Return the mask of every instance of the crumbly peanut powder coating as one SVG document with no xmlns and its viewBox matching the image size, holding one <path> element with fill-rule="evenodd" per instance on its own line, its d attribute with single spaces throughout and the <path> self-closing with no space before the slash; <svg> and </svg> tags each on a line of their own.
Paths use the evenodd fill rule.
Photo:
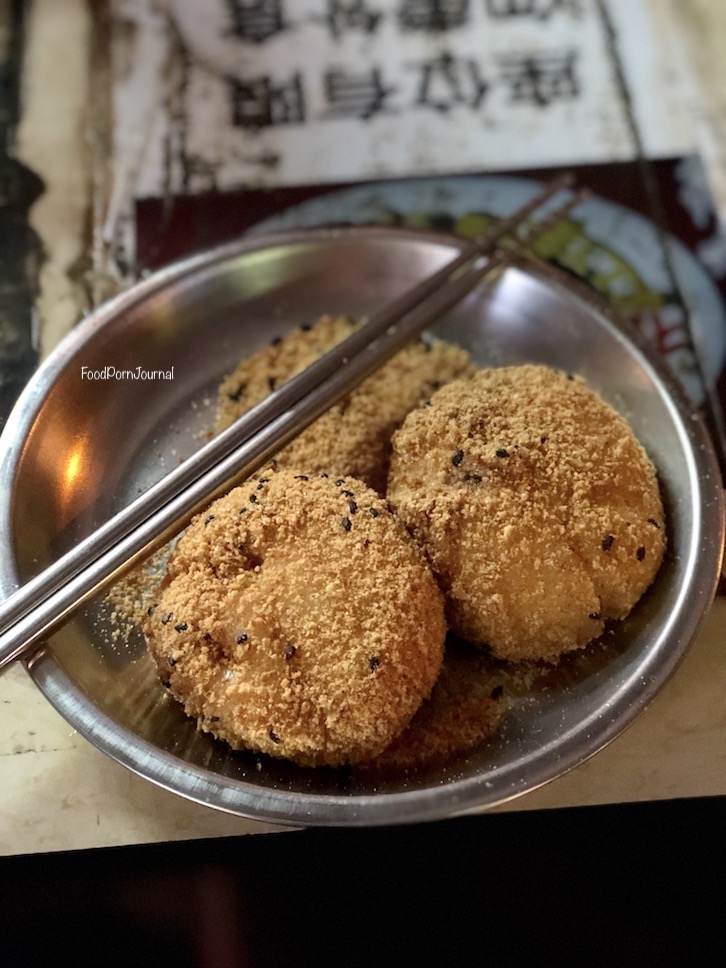
<svg viewBox="0 0 726 968">
<path fill-rule="evenodd" d="M 277 465 L 359 478 L 382 494 L 385 490 L 392 433 L 400 426 L 408 412 L 430 397 L 443 383 L 474 371 L 468 353 L 461 348 L 440 340 L 429 342 L 420 340 L 404 348 L 304 431 L 277 455 Z M 359 323 L 351 318 L 326 315 L 310 328 L 299 328 L 242 361 L 222 383 L 219 392 L 216 431 L 220 431 L 348 336 Z"/>
<path fill-rule="evenodd" d="M 424 549 L 445 593 L 449 625 L 463 638 L 488 645 L 496 656 L 509 660 L 556 659 L 561 653 L 582 647 L 602 633 L 605 620 L 625 617 L 651 583 L 662 561 L 665 545 L 663 510 L 654 466 L 625 421 L 581 380 L 535 364 L 486 370 L 441 388 L 428 405 L 411 413 L 394 437 L 388 495 L 394 508 Z"/>
<path fill-rule="evenodd" d="M 370 758 L 385 748 L 407 725 L 432 688 L 441 668 L 446 630 L 442 596 L 420 552 L 379 495 L 357 480 L 282 471 L 267 471 L 230 492 L 195 519 L 176 545 L 157 601 L 144 621 L 144 630 L 161 679 L 202 729 L 238 748 L 256 750 L 306 766 L 344 764 Z"/>
<path fill-rule="evenodd" d="M 367 770 L 395 769 L 407 770 L 440 763 L 478 747 L 493 735 L 500 723 L 506 710 L 505 675 L 495 667 L 485 652 L 467 643 L 454 641 L 448 642 L 441 671 L 430 697 L 424 702 L 407 727 L 376 759 L 364 765 Z"/>
</svg>

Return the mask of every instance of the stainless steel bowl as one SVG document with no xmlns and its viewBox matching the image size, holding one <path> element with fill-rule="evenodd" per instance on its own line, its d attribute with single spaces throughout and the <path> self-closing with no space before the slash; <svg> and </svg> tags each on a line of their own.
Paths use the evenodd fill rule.
<svg viewBox="0 0 726 968">
<path fill-rule="evenodd" d="M 636 335 L 560 274 L 538 264 L 525 262 L 508 270 L 493 288 L 473 295 L 436 328 L 438 334 L 468 348 L 480 364 L 494 365 L 536 361 L 579 372 L 629 421 L 658 468 L 668 517 L 668 556 L 653 588 L 604 645 L 567 658 L 545 682 L 517 697 L 498 737 L 473 753 L 408 777 L 394 776 L 367 781 L 346 770 L 309 770 L 231 750 L 198 732 L 156 680 L 140 634 L 114 638 L 106 606 L 96 603 L 52 638 L 27 666 L 35 682 L 60 713 L 95 745 L 142 776 L 191 799 L 245 816 L 294 824 L 376 824 L 429 819 L 503 802 L 553 779 L 601 749 L 631 722 L 670 676 L 692 640 L 711 602 L 720 566 L 724 523 L 719 470 L 703 426 L 662 363 L 646 350 Z M 458 243 L 452 238 L 387 229 L 312 230 L 248 240 L 188 260 L 154 276 L 114 300 L 78 326 L 37 372 L 10 418 L 0 444 L 0 587 L 6 596 L 200 445 L 211 420 L 216 385 L 238 360 L 294 326 L 328 312 L 366 314 L 454 256 Z M 173 371 L 173 380 L 90 380 L 85 374 L 105 368 Z"/>
</svg>

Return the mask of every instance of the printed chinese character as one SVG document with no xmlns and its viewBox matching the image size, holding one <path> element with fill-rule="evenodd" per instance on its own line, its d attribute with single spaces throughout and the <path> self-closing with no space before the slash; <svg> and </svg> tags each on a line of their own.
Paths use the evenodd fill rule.
<svg viewBox="0 0 726 968">
<path fill-rule="evenodd" d="M 486 0 L 486 9 L 491 18 L 509 18 L 530 16 L 540 20 L 546 20 L 554 13 L 560 10 L 569 12 L 578 17 L 582 12 L 581 0 Z"/>
<path fill-rule="evenodd" d="M 684 308 L 680 305 L 670 302 L 661 307 L 659 311 L 645 314 L 638 320 L 638 325 L 645 338 L 655 346 L 661 354 L 669 354 L 691 348 L 691 342 L 687 326 L 687 321 Z"/>
<path fill-rule="evenodd" d="M 469 0 L 401 0 L 398 12 L 399 23 L 403 29 L 410 30 L 443 31 L 466 25 L 469 12 Z"/>
<path fill-rule="evenodd" d="M 262 43 L 284 30 L 286 26 L 283 16 L 283 0 L 225 0 L 229 11 L 232 34 L 242 40 L 257 44 Z"/>
<path fill-rule="evenodd" d="M 366 33 L 371 34 L 375 32 L 383 16 L 381 11 L 370 8 L 365 0 L 328 0 L 328 7 L 325 21 L 330 31 L 334 37 L 338 38 L 347 30 L 360 30 Z"/>
<path fill-rule="evenodd" d="M 281 125 L 302 123 L 305 119 L 305 110 L 304 95 L 301 75 L 296 72 L 286 84 L 274 84 L 268 76 L 247 80 L 231 79 L 232 115 L 232 122 L 235 126 L 254 130 Z"/>
<path fill-rule="evenodd" d="M 478 108 L 486 95 L 489 85 L 483 77 L 476 61 L 470 58 L 456 58 L 446 51 L 437 58 L 419 65 L 421 73 L 416 103 L 423 106 L 427 106 L 444 113 L 457 105 L 464 105 L 473 109 Z"/>
<path fill-rule="evenodd" d="M 373 68 L 363 73 L 350 73 L 337 69 L 328 70 L 325 75 L 324 83 L 326 100 L 330 106 L 329 116 L 350 116 L 367 119 L 385 109 L 385 100 L 394 92 L 395 88 L 386 87 L 383 82 L 380 69 Z"/>
<path fill-rule="evenodd" d="M 569 100 L 579 97 L 580 87 L 575 72 L 576 51 L 570 51 L 565 53 L 542 52 L 533 54 L 520 54 L 504 55 L 499 58 L 502 79 L 510 85 L 511 100 L 517 102 L 529 102 L 544 108 L 556 100 Z"/>
</svg>

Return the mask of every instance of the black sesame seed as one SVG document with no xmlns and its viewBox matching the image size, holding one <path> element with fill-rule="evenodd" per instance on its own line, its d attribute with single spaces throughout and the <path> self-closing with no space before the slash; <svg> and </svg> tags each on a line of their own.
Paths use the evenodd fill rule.
<svg viewBox="0 0 726 968">
<path fill-rule="evenodd" d="M 609 551 L 613 544 L 615 539 L 613 535 L 608 535 L 602 539 L 602 549 L 605 551 Z"/>
<path fill-rule="evenodd" d="M 496 456 L 499 458 L 509 458 L 509 452 L 504 448 L 498 448 L 496 451 Z"/>
<path fill-rule="evenodd" d="M 206 525 L 211 521 L 215 519 L 215 514 L 211 514 L 205 519 L 204 524 Z"/>
<path fill-rule="evenodd" d="M 261 483 L 258 483 L 256 490 L 263 490 L 264 488 L 264 483 L 260 482 Z"/>
<path fill-rule="evenodd" d="M 350 500 L 348 505 L 350 513 L 354 515 L 357 511 L 358 507 L 356 502 L 352 500 Z"/>
<path fill-rule="evenodd" d="M 481 483 L 482 479 L 481 475 L 466 473 L 464 479 L 464 480 L 469 482 L 476 483 Z"/>
<path fill-rule="evenodd" d="M 188 626 L 186 622 L 182 622 L 177 624 L 174 626 L 175 631 L 180 632 L 186 631 L 188 628 Z"/>
<path fill-rule="evenodd" d="M 297 650 L 296 646 L 290 645 L 286 647 L 284 655 L 286 661 L 290 661 L 296 654 Z"/>
<path fill-rule="evenodd" d="M 490 695 L 490 699 L 497 700 L 503 695 L 504 689 L 503 685 L 499 684 L 492 689 Z"/>
<path fill-rule="evenodd" d="M 246 389 L 246 384 L 243 383 L 238 386 L 237 390 L 227 393 L 228 399 L 233 402 L 237 402 L 242 396 Z"/>
<path fill-rule="evenodd" d="M 245 633 L 240 633 L 236 638 L 236 643 L 238 644 L 242 644 L 248 640 L 248 635 Z"/>
<path fill-rule="evenodd" d="M 346 497 L 352 498 L 354 496 L 353 493 L 347 490 L 344 489 L 340 491 L 340 495 Z"/>
<path fill-rule="evenodd" d="M 268 377 L 268 388 L 270 392 L 274 392 L 276 388 L 276 379 L 272 377 Z"/>
<path fill-rule="evenodd" d="M 369 511 L 369 515 L 374 518 L 379 516 L 379 511 L 375 508 L 370 508 Z"/>
<path fill-rule="evenodd" d="M 169 666 L 173 666 L 172 667 L 176 665 L 177 661 L 176 659 L 172 657 L 168 657 L 168 662 Z"/>
<path fill-rule="evenodd" d="M 653 526 L 657 529 L 660 529 L 660 524 L 656 520 L 652 518 L 648 518 L 646 522 L 650 524 Z"/>
<path fill-rule="evenodd" d="M 329 476 L 327 473 L 323 472 L 321 472 L 319 476 L 322 478 L 323 478 L 327 479 Z"/>
<path fill-rule="evenodd" d="M 545 444 L 548 440 L 548 438 L 546 435 L 540 437 L 540 442 L 541 444 Z"/>
<path fill-rule="evenodd" d="M 568 381 L 572 381 L 574 380 L 574 376 L 571 372 L 567 372 L 566 374 L 566 378 Z"/>
<path fill-rule="evenodd" d="M 259 479 L 259 483 L 262 484 L 268 483 L 270 479 L 266 477 L 260 477 Z"/>
<path fill-rule="evenodd" d="M 341 486 L 345 483 L 345 479 L 339 479 L 335 481 L 336 486 Z"/>
<path fill-rule="evenodd" d="M 462 462 L 464 458 L 464 452 L 461 450 L 456 450 L 451 457 L 451 461 L 454 466 L 459 466 Z"/>
<path fill-rule="evenodd" d="M 170 680 L 166 679 L 162 679 L 161 682 L 164 688 L 169 689 L 170 689 L 171 685 L 171 684 Z"/>
<path fill-rule="evenodd" d="M 378 656 L 374 656 L 369 659 L 369 667 L 371 672 L 373 672 L 378 668 L 380 664 L 380 660 Z"/>
<path fill-rule="evenodd" d="M 645 557 L 646 551 L 645 547 L 641 546 L 636 550 L 636 556 L 638 561 L 643 561 Z"/>
<path fill-rule="evenodd" d="M 256 494 L 250 494 L 249 496 L 249 500 L 252 504 L 257 502 L 257 498 Z"/>
<path fill-rule="evenodd" d="M 147 609 L 147 615 L 151 616 L 156 607 L 155 603 L 154 605 L 149 606 Z"/>
<path fill-rule="evenodd" d="M 244 507 L 239 510 L 239 514 L 241 514 L 245 513 L 248 509 L 245 507 Z"/>
<path fill-rule="evenodd" d="M 274 743 L 279 744 L 281 741 L 277 734 L 272 730 L 270 730 L 268 735 L 269 735 L 270 740 Z"/>
<path fill-rule="evenodd" d="M 204 633 L 203 638 L 204 642 L 210 642 L 212 641 L 212 637 L 210 633 Z"/>
<path fill-rule="evenodd" d="M 162 624 L 167 624 L 172 620 L 173 616 L 173 612 L 168 612 L 163 616 L 161 620 Z"/>
<path fill-rule="evenodd" d="M 309 480 L 308 476 L 304 475 L 296 475 L 294 479 L 303 481 L 307 481 Z"/>
<path fill-rule="evenodd" d="M 601 619 L 601 613 L 597 612 L 592 612 L 587 616 L 592 620 L 597 621 Z"/>
<path fill-rule="evenodd" d="M 215 723 L 220 721 L 220 717 L 218 716 L 211 716 L 207 718 L 210 723 Z"/>
<path fill-rule="evenodd" d="M 342 526 L 345 531 L 348 532 L 352 529 L 352 523 L 348 517 L 342 518 Z"/>
</svg>

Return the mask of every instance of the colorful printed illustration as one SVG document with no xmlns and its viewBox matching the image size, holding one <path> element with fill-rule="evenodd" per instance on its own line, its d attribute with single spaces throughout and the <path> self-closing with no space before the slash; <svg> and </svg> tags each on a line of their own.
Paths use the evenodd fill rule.
<svg viewBox="0 0 726 968">
<path fill-rule="evenodd" d="M 664 243 L 655 224 L 638 213 L 595 196 L 581 203 L 569 218 L 546 233 L 537 244 L 534 252 L 588 283 L 616 309 L 638 327 L 646 339 L 664 355 L 687 392 L 699 405 L 705 400 L 704 380 L 716 382 L 726 360 L 726 318 L 722 298 L 713 280 L 685 245 L 671 236 Z M 537 191 L 541 184 L 521 177 L 485 176 L 401 180 L 330 191 L 257 223 L 250 231 L 254 233 L 331 224 L 379 224 L 448 232 L 470 238 L 484 233 L 493 220 L 509 215 Z M 562 200 L 556 195 L 553 206 Z"/>
</svg>

